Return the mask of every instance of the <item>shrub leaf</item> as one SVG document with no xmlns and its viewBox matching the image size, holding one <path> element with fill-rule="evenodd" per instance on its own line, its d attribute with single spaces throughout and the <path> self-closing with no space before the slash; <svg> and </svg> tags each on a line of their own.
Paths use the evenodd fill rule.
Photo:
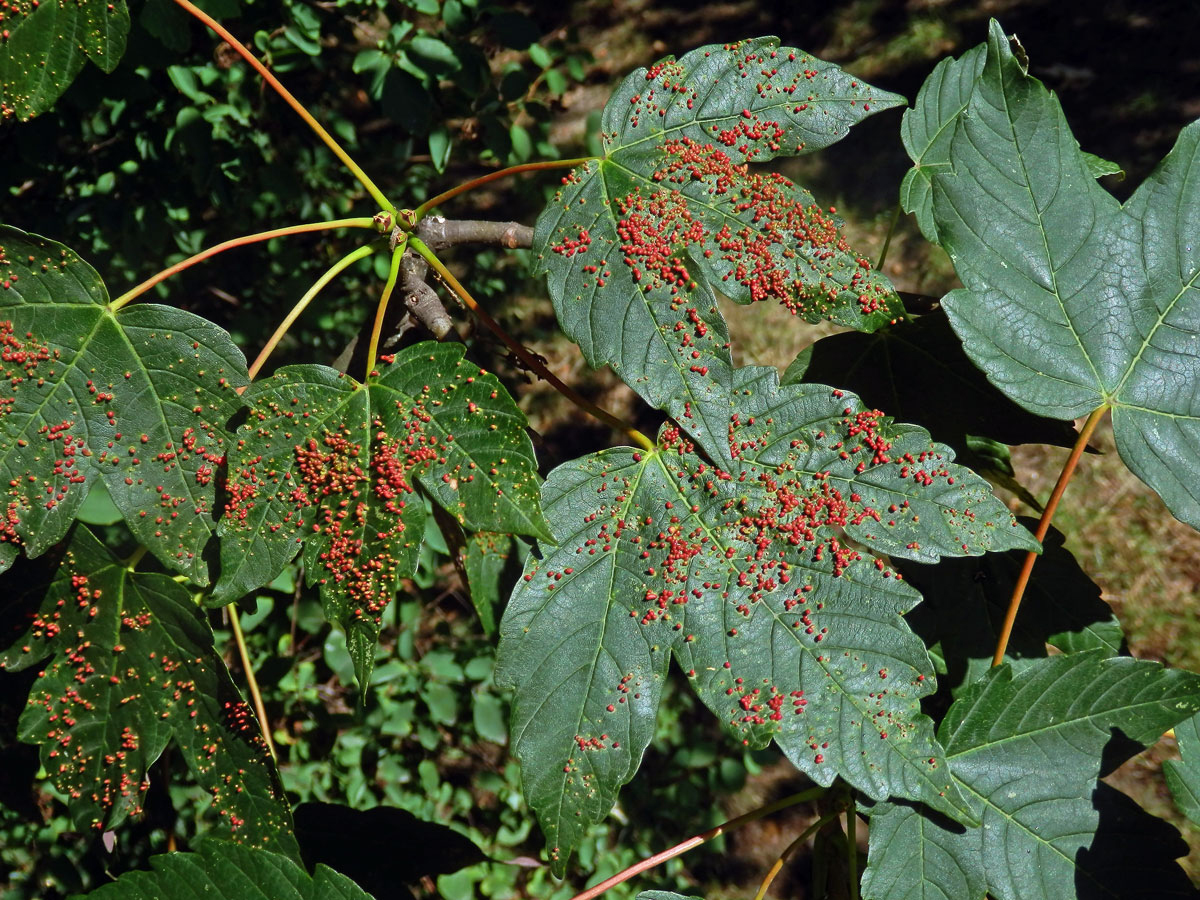
<svg viewBox="0 0 1200 900">
<path fill-rule="evenodd" d="M 1175 726 L 1175 735 L 1182 760 L 1168 760 L 1164 762 L 1163 774 L 1178 807 L 1191 821 L 1200 823 L 1200 716 L 1193 717 Z"/>
<path fill-rule="evenodd" d="M 1185 128 L 1172 151 L 1123 208 L 1095 182 L 1093 167 L 1079 150 L 1056 97 L 1025 72 L 998 23 L 991 23 L 985 60 L 964 112 L 955 119 L 945 167 L 930 170 L 937 237 L 949 253 L 965 288 L 951 292 L 942 303 L 969 356 L 1000 389 L 1033 413 L 1071 420 L 1099 407 L 1110 407 L 1118 451 L 1126 464 L 1161 496 L 1176 517 L 1200 528 L 1200 354 L 1194 352 L 1200 329 L 1200 182 L 1193 174 L 1200 151 L 1200 122 Z"/>
<path fill-rule="evenodd" d="M 370 896 L 346 877 L 319 863 L 311 874 L 294 860 L 276 853 L 251 849 L 224 841 L 203 841 L 196 852 L 159 854 L 150 858 L 151 871 L 128 871 L 113 882 L 86 894 L 93 900 L 187 900 L 199 896 L 221 900 L 241 900 L 248 897 L 268 897 L 272 900 L 370 900 Z"/>
<path fill-rule="evenodd" d="M 0 120 L 11 117 L 27 120 L 48 110 L 79 73 L 89 59 L 105 72 L 113 71 L 124 52 L 131 20 L 124 0 L 78 0 L 38 3 L 21 0 L 8 4 L 0 23 L 5 35 L 0 42 Z"/>
<path fill-rule="evenodd" d="M 890 283 L 845 243 L 838 218 L 781 175 L 752 173 L 746 164 L 819 149 L 843 138 L 851 125 L 870 114 L 903 103 L 902 97 L 872 88 L 837 68 L 766 37 L 736 44 L 705 47 L 630 74 L 609 100 L 602 117 L 604 156 L 573 171 L 537 221 L 533 244 L 539 274 L 544 271 L 560 325 L 593 366 L 609 365 L 648 402 L 677 418 L 713 403 L 720 409 L 732 378 L 727 329 L 713 297 L 714 286 L 740 302 L 774 299 L 811 322 L 826 318 L 870 331 L 904 313 Z M 694 430 L 703 420 L 687 424 L 696 439 L 712 454 L 722 454 L 723 435 Z"/>
<path fill-rule="evenodd" d="M 884 564 L 847 545 L 839 532 L 884 552 L 926 560 L 1001 547 L 1037 547 L 977 476 L 951 462 L 953 455 L 918 428 L 894 424 L 846 393 L 815 385 L 778 386 L 775 369 L 740 369 L 720 428 L 736 466 L 727 470 L 702 459 L 674 425 L 663 428 L 655 453 L 615 448 L 561 466 L 547 479 L 542 498 L 559 543 L 528 562 L 501 622 L 497 682 L 516 690 L 510 734 L 529 802 L 539 815 L 557 872 L 590 824 L 606 816 L 621 785 L 632 779 L 651 736 L 671 653 L 706 703 L 735 737 L 758 748 L 774 739 L 796 766 L 823 785 L 839 775 L 870 796 L 918 798 L 953 818 L 968 819 L 918 701 L 934 689 L 933 669 L 923 645 L 901 618 L 920 598 Z"/>
</svg>

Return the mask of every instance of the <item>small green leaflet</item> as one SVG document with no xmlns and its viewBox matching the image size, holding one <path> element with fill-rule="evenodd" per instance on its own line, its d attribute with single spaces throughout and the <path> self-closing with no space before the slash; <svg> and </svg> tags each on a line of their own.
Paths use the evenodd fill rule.
<svg viewBox="0 0 1200 900">
<path fill-rule="evenodd" d="M 825 318 L 870 331 L 904 314 L 890 283 L 847 245 L 834 212 L 820 208 L 809 194 L 775 173 L 752 174 L 745 164 L 816 150 L 838 141 L 865 116 L 903 103 L 903 98 L 876 89 L 799 50 L 780 46 L 774 37 L 704 48 L 632 73 L 609 99 L 601 120 L 605 155 L 573 171 L 537 222 L 533 244 L 562 328 L 593 366 L 609 365 L 648 402 L 679 419 L 687 411 L 723 402 L 732 368 L 725 322 L 715 304 L 714 287 L 740 302 L 774 299 L 811 322 Z M 721 453 L 723 434 L 693 433 L 709 453 Z"/>
<path fill-rule="evenodd" d="M 172 738 L 200 784 L 211 796 L 216 830 L 235 841 L 296 856 L 290 809 L 253 712 L 234 686 L 225 665 L 213 646 L 213 634 L 185 588 L 166 575 L 130 572 L 82 524 L 76 528 L 61 565 L 43 600 L 29 611 L 29 631 L 0 656 L 0 667 L 13 671 L 43 665 L 19 724 L 21 740 L 41 745 L 42 764 L 57 787 L 67 795 L 72 818 L 79 831 L 109 830 L 141 811 L 149 769 Z"/>
<path fill-rule="evenodd" d="M 159 854 L 150 858 L 151 871 L 134 871 L 125 873 L 114 882 L 86 894 L 92 900 L 192 900 L 199 896 L 216 900 L 245 900 L 250 897 L 267 898 L 271 900 L 371 900 L 370 896 L 346 877 L 323 865 L 317 865 L 311 875 L 295 861 L 283 855 L 262 850 L 253 850 L 230 842 L 208 840 L 201 842 L 197 852 Z"/>
<path fill-rule="evenodd" d="M 561 466 L 550 475 L 542 498 L 559 543 L 528 562 L 502 620 L 496 683 L 516 689 L 510 735 L 529 802 L 538 813 L 558 872 L 590 823 L 607 816 L 620 786 L 631 779 L 652 734 L 662 685 L 672 653 L 705 702 L 734 736 L 757 748 L 773 739 L 799 768 L 822 785 L 839 775 L 872 797 L 915 797 L 955 818 L 969 820 L 918 700 L 934 689 L 932 666 L 923 645 L 900 617 L 920 600 L 881 560 L 868 558 L 838 537 L 840 531 L 884 552 L 921 559 L 1036 545 L 976 475 L 952 463 L 949 451 L 912 426 L 896 425 L 841 391 L 814 385 L 779 386 L 775 369 L 738 369 L 735 394 L 726 404 L 726 449 L 737 465 L 727 471 L 700 458 L 675 425 L 663 428 L 657 452 L 611 449 Z"/>
<path fill-rule="evenodd" d="M 1096 779 L 1120 760 L 1105 755 L 1119 745 L 1113 738 L 1113 728 L 1143 747 L 1155 743 L 1163 732 L 1200 709 L 1200 676 L 1127 657 L 1107 658 L 1103 650 L 1042 659 L 1016 674 L 1006 665 L 993 669 L 952 705 L 938 730 L 954 777 L 982 822 L 981 828 L 965 830 L 923 814 L 915 805 L 880 803 L 871 811 L 870 864 L 863 881 L 864 900 L 897 900 L 916 896 L 982 900 L 985 892 L 999 900 L 1060 900 L 1071 897 L 1194 897 L 1194 889 L 1174 859 L 1188 850 L 1175 831 Z"/>
<path fill-rule="evenodd" d="M 427 519 L 418 485 L 465 528 L 550 537 L 539 506 L 539 480 L 524 417 L 498 379 L 463 359 L 463 347 L 426 342 L 381 359 L 381 369 L 364 385 L 325 366 L 287 366 L 245 392 L 251 410 L 229 462 L 228 503 L 220 525 L 222 574 L 213 593 L 213 603 L 227 603 L 273 580 L 303 547 L 307 581 L 320 584 L 327 617 L 344 627 L 359 682 L 365 687 L 371 670 L 380 614 L 398 590 L 400 579 L 414 573 Z"/>
<path fill-rule="evenodd" d="M 8 386 L 0 398 L 0 482 L 6 486 L 0 541 L 24 545 L 29 556 L 38 555 L 61 538 L 78 513 L 92 483 L 100 476 L 136 538 L 162 561 L 202 586 L 210 582 L 202 550 L 216 528 L 215 498 L 219 468 L 225 458 L 225 425 L 242 405 L 235 390 L 247 383 L 244 357 L 221 328 L 193 314 L 154 304 L 127 306 L 115 314 L 107 308 L 108 292 L 95 270 L 62 244 L 0 225 L 0 376 Z"/>
<path fill-rule="evenodd" d="M 1108 176 L 1120 176 L 1119 180 L 1123 180 L 1125 173 L 1119 164 L 1087 152 L 1081 151 L 1081 154 L 1090 173 L 1097 178 Z"/>
<path fill-rule="evenodd" d="M 1200 153 L 1200 121 L 1185 128 L 1172 151 L 1123 208 L 1095 182 L 1093 164 L 1080 152 L 1056 98 L 1024 70 L 998 23 L 992 22 L 980 72 L 968 99 L 943 133 L 953 133 L 945 152 L 947 166 L 928 168 L 937 238 L 948 251 L 966 288 L 949 293 L 942 304 L 972 359 L 1000 389 L 1033 413 L 1068 420 L 1102 407 L 1110 407 L 1118 451 L 1129 468 L 1160 494 L 1175 516 L 1200 528 L 1200 293 L 1200 181 L 1193 176 Z"/>
<path fill-rule="evenodd" d="M 1175 735 L 1178 745 L 1181 760 L 1169 760 L 1164 763 L 1163 774 L 1178 807 L 1192 822 L 1200 823 L 1200 715 L 1191 718 L 1175 727 Z"/>
<path fill-rule="evenodd" d="M 491 636 L 495 634 L 497 613 L 502 597 L 500 582 L 505 570 L 514 565 L 519 572 L 521 566 L 517 560 L 517 543 L 511 535 L 492 532 L 477 532 L 466 537 L 462 551 L 462 566 L 466 575 L 468 588 L 485 634 Z"/>
<path fill-rule="evenodd" d="M 124 53 L 130 20 L 125 0 L 71 0 L 67 2 L 12 0 L 0 14 L 0 114 L 0 121 L 10 117 L 26 120 L 49 110 L 90 59 L 105 72 L 112 72 Z"/>
</svg>

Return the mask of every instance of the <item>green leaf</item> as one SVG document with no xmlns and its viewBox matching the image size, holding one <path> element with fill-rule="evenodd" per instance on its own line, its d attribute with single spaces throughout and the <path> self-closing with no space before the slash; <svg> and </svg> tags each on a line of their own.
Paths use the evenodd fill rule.
<svg viewBox="0 0 1200 900">
<path fill-rule="evenodd" d="M 1090 153 L 1081 151 L 1084 161 L 1093 177 L 1098 178 L 1111 175 L 1117 175 L 1122 177 L 1126 174 L 1119 164 Z"/>
<path fill-rule="evenodd" d="M 285 367 L 245 392 L 252 411 L 230 460 L 227 510 L 220 527 L 222 574 L 213 593 L 213 602 L 227 603 L 273 580 L 303 545 L 307 579 L 319 584 L 327 617 L 343 626 L 360 685 L 367 685 L 382 611 L 398 590 L 400 579 L 414 574 L 427 516 L 417 485 L 465 528 L 549 537 L 539 505 L 536 467 L 524 417 L 498 380 L 463 359 L 463 347 L 426 342 L 381 359 L 381 370 L 364 385 L 329 368 L 313 365 Z"/>
<path fill-rule="evenodd" d="M 871 333 L 846 332 L 819 339 L 805 349 L 787 369 L 782 380 L 786 384 L 804 381 L 837 385 L 858 394 L 866 404 L 889 411 L 897 420 L 915 422 L 927 429 L 935 440 L 949 444 L 959 457 L 973 457 L 971 436 L 985 436 L 1007 444 L 1042 443 L 1071 447 L 1077 436 L 1071 424 L 1030 413 L 1005 396 L 970 361 L 944 315 L 930 314 Z"/>
<path fill-rule="evenodd" d="M 942 60 L 928 77 L 919 91 L 913 108 L 905 111 L 901 128 L 902 141 L 914 165 L 906 174 L 901 184 L 900 197 L 902 208 L 915 216 L 922 234 L 932 242 L 938 242 L 937 229 L 933 214 L 932 185 L 934 173 L 950 169 L 949 149 L 959 115 L 967 108 L 985 61 L 984 47 L 972 48 L 957 59 L 949 58 Z"/>
<path fill-rule="evenodd" d="M 941 682 L 955 696 L 990 670 L 993 655 L 1025 555 L 1021 550 L 966 559 L 945 559 L 935 566 L 897 562 L 906 580 L 920 592 L 925 601 L 906 617 L 909 625 L 932 648 L 936 643 L 948 672 Z M 1007 647 L 1005 659 L 1017 673 L 1047 656 L 1046 644 L 1066 653 L 1100 650 L 1107 656 L 1128 655 L 1123 632 L 1110 606 L 1102 599 L 1100 590 L 1065 547 L 1063 534 L 1052 528 L 1043 541 L 1043 552 L 1034 568 Z"/>
<path fill-rule="evenodd" d="M 950 293 L 942 303 L 970 358 L 1006 393 L 1032 413 L 1071 420 L 1099 407 L 1110 407 L 1118 451 L 1130 469 L 1160 494 L 1175 516 L 1200 528 L 1200 357 L 1193 349 L 1200 333 L 1200 212 L 1200 181 L 1190 176 L 1200 152 L 1200 122 L 1186 127 L 1170 154 L 1123 208 L 1097 184 L 1067 125 L 1057 98 L 1026 73 L 997 22 L 991 23 L 985 63 L 964 113 L 957 118 L 948 154 L 950 168 L 933 172 L 933 209 L 939 237 L 966 288 Z"/>
<path fill-rule="evenodd" d="M 142 810 L 150 768 L 173 738 L 198 782 L 212 797 L 217 830 L 235 841 L 296 855 L 289 805 L 253 712 L 234 686 L 207 624 L 184 587 L 165 575 L 135 573 L 115 559 L 84 526 L 76 527 L 64 560 L 39 607 L 29 614 L 29 631 L 0 657 L 0 667 L 13 671 L 43 664 L 19 723 L 21 740 L 40 745 L 42 764 L 58 788 L 69 797 L 70 814 L 78 831 L 110 830 Z"/>
<path fill-rule="evenodd" d="M 837 523 L 849 537 L 881 552 L 909 560 L 932 562 L 944 556 L 977 555 L 986 551 L 1016 548 L 1037 550 L 1039 546 L 979 476 L 953 462 L 955 453 L 946 446 L 932 442 L 925 428 L 898 423 L 845 390 L 810 384 L 779 386 L 777 370 L 769 367 L 747 367 L 736 370 L 731 401 L 723 421 L 709 426 L 726 434 L 726 453 L 741 464 L 758 468 L 754 475 L 766 484 L 790 484 L 793 491 L 818 491 L 848 504 L 853 511 Z"/>
<path fill-rule="evenodd" d="M 1179 810 L 1193 822 L 1200 823 L 1200 716 L 1193 717 L 1175 726 L 1175 735 L 1182 760 L 1166 760 L 1163 769 L 1164 777 Z"/>
<path fill-rule="evenodd" d="M 506 569 L 510 568 L 516 557 L 516 542 L 510 535 L 491 532 L 478 532 L 467 537 L 463 550 L 463 564 L 472 601 L 485 634 L 492 636 L 496 629 L 496 616 L 501 600 L 500 580 Z"/>
<path fill-rule="evenodd" d="M 550 52 L 544 47 L 536 43 L 530 45 L 528 49 L 530 60 L 533 64 L 541 69 L 547 69 L 554 63 L 554 59 Z"/>
<path fill-rule="evenodd" d="M 346 877 L 320 864 L 311 875 L 291 859 L 276 853 L 251 849 L 227 842 L 204 841 L 195 853 L 167 853 L 150 857 L 151 871 L 129 871 L 110 883 L 85 895 L 96 900 L 189 900 L 197 896 L 221 900 L 243 900 L 248 897 L 268 897 L 272 900 L 371 900 L 370 896 Z"/>
<path fill-rule="evenodd" d="M 986 49 L 986 61 L 965 115 L 958 117 L 949 153 L 952 174 L 933 176 L 934 210 L 940 237 L 967 288 L 949 294 L 942 302 L 969 355 L 1000 388 L 1028 409 L 1057 418 L 1077 418 L 1103 403 L 1103 388 L 1084 342 L 1088 332 L 1103 342 L 1117 312 L 1096 301 L 1102 285 L 1104 234 L 1119 210 L 1117 202 L 1095 183 L 1079 153 L 1056 98 L 1025 72 L 998 23 L 992 22 Z"/>
<path fill-rule="evenodd" d="M 625 78 L 605 107 L 602 128 L 609 150 L 640 147 L 640 152 L 650 153 L 668 136 L 704 143 L 715 140 L 730 148 L 731 158 L 738 162 L 767 159 L 824 149 L 845 137 L 851 127 L 873 113 L 903 104 L 905 98 L 870 86 L 836 66 L 795 48 L 781 47 L 776 37 L 762 37 L 734 43 L 701 47 L 680 58 L 667 57 L 647 69 L 640 69 Z"/>
<path fill-rule="evenodd" d="M 138 21 L 145 30 L 169 49 L 178 53 L 185 53 L 189 48 L 191 39 L 188 14 L 180 7 L 169 0 L 147 0 L 139 14 Z"/>
<path fill-rule="evenodd" d="M 102 480 L 92 484 L 85 501 L 81 505 L 77 514 L 78 520 L 87 524 L 98 525 L 111 525 L 121 521 L 123 516 L 110 497 Z"/>
<path fill-rule="evenodd" d="M 4 35 L 0 39 L 0 120 L 12 117 L 27 120 L 48 110 L 79 73 L 88 58 L 106 73 L 113 71 L 124 52 L 131 20 L 124 0 L 73 0 L 69 2 L 35 2 L 20 0 L 7 6 L 0 23 Z"/>
<path fill-rule="evenodd" d="M 593 366 L 609 365 L 648 402 L 677 418 L 720 398 L 731 383 L 728 334 L 712 290 L 716 286 L 740 303 L 774 298 L 811 322 L 825 317 L 869 331 L 903 314 L 891 284 L 845 243 L 836 215 L 817 206 L 810 195 L 778 174 L 752 174 L 744 164 L 820 149 L 844 137 L 850 126 L 870 114 L 902 103 L 902 98 L 870 87 L 835 67 L 765 37 L 733 45 L 706 47 L 631 74 L 609 100 L 601 120 L 605 155 L 573 171 L 537 222 L 533 243 L 538 273 L 544 272 L 560 324 Z M 720 453 L 724 435 L 692 432 L 710 453 Z"/>
<path fill-rule="evenodd" d="M 0 540 L 23 543 L 29 556 L 38 555 L 61 538 L 78 513 L 92 483 L 100 477 L 134 535 L 163 562 L 202 586 L 209 583 L 208 564 L 201 553 L 216 528 L 215 498 L 219 467 L 225 458 L 225 424 L 242 405 L 235 390 L 247 383 L 244 358 L 223 330 L 198 316 L 163 306 L 141 303 L 111 313 L 106 289 L 94 269 L 61 244 L 0 225 L 0 373 L 9 387 L 0 401 L 0 482 L 8 485 L 6 520 Z"/>
<path fill-rule="evenodd" d="M 496 682 L 516 690 L 510 734 L 529 803 L 538 813 L 558 872 L 588 826 L 606 816 L 620 787 L 631 779 L 651 737 L 669 655 L 673 652 L 702 699 L 735 737 L 757 748 L 774 739 L 796 766 L 822 785 L 839 775 L 872 797 L 912 796 L 958 819 L 965 816 L 918 700 L 933 691 L 933 670 L 923 645 L 900 617 L 920 599 L 886 565 L 843 543 L 842 532 L 883 552 L 928 559 L 997 547 L 1036 546 L 978 477 L 950 462 L 952 455 L 913 426 L 894 425 L 844 392 L 810 384 L 779 388 L 775 369 L 740 369 L 721 429 L 736 467 L 726 471 L 700 458 L 674 425 L 664 428 L 657 452 L 611 449 L 559 467 L 547 480 L 542 498 L 559 543 L 528 563 L 502 619 Z"/>
<path fill-rule="evenodd" d="M 1108 381 L 1114 435 L 1118 451 L 1128 467 L 1159 494 L 1176 517 L 1200 529 L 1200 357 L 1194 349 L 1200 335 L 1200 183 L 1194 174 L 1200 158 L 1200 121 L 1186 127 L 1166 158 L 1126 204 L 1119 257 L 1132 252 L 1136 267 L 1122 268 L 1123 280 L 1120 290 L 1108 295 L 1127 316 L 1124 322 L 1125 352 L 1119 354 L 1119 369 Z"/>
<path fill-rule="evenodd" d="M 1143 747 L 1154 743 L 1165 730 L 1200 709 L 1200 676 L 1125 657 L 1106 658 L 1101 651 L 1042 659 L 1016 675 L 1008 664 L 997 668 L 967 690 L 951 708 L 938 730 L 955 779 L 983 822 L 979 829 L 962 830 L 905 804 L 881 803 L 871 812 L 870 865 L 864 877 L 863 897 L 872 900 L 918 896 L 981 899 L 985 890 L 998 900 L 1058 900 L 1068 897 L 1194 896 L 1190 883 L 1173 859 L 1187 851 L 1174 829 L 1154 819 L 1117 792 L 1096 781 L 1114 747 L 1113 728 Z M 1114 857 L 1139 861 L 1133 868 L 1118 864 Z"/>
<path fill-rule="evenodd" d="M 461 70 L 461 64 L 454 50 L 441 40 L 420 33 L 413 37 L 408 46 L 409 52 L 420 59 L 421 63 L 436 73 L 442 75 Z"/>
<path fill-rule="evenodd" d="M 475 730 L 482 739 L 503 745 L 507 743 L 508 735 L 505 705 L 493 693 L 479 691 L 473 694 L 472 703 L 472 719 Z"/>
<path fill-rule="evenodd" d="M 914 165 L 906 174 L 901 186 L 901 205 L 906 212 L 914 214 L 922 234 L 932 242 L 939 242 L 937 226 L 934 215 L 932 186 L 935 175 L 951 173 L 950 146 L 958 119 L 968 108 L 977 81 L 980 77 L 986 60 L 985 45 L 970 49 L 960 57 L 943 59 L 928 77 L 919 92 L 913 108 L 905 111 L 901 129 L 902 141 Z M 1124 173 L 1119 165 L 1092 154 L 1080 151 L 1080 156 L 1093 178 Z M 1027 68 L 1023 60 L 1015 60 L 1022 73 Z"/>
<path fill-rule="evenodd" d="M 448 131 L 444 125 L 440 124 L 430 130 L 428 140 L 431 160 L 435 168 L 439 173 L 444 172 L 449 159 L 452 147 L 452 142 Z"/>
</svg>

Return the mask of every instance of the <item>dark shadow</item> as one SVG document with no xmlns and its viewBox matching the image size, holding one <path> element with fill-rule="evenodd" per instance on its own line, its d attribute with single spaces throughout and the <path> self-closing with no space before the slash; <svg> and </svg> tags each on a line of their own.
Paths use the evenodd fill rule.
<svg viewBox="0 0 1200 900">
<path fill-rule="evenodd" d="M 407 886 L 424 878 L 452 872 L 489 859 L 469 838 L 443 825 L 425 821 L 402 809 L 380 806 L 367 810 L 356 810 L 344 805 L 325 803 L 304 803 L 294 809 L 295 832 L 305 864 L 310 870 L 320 862 L 349 877 L 378 900 L 411 900 L 413 895 Z"/>
<path fill-rule="evenodd" d="M 33 786 L 40 765 L 38 746 L 19 742 L 17 735 L 17 723 L 20 713 L 25 709 L 30 689 L 38 674 L 35 667 L 16 673 L 9 673 L 0 669 L 0 805 L 9 808 L 28 821 L 41 821 L 41 814 Z"/>
<path fill-rule="evenodd" d="M 1023 409 L 997 389 L 967 356 L 943 313 L 934 312 L 871 334 L 848 332 L 826 337 L 809 346 L 788 369 L 783 380 L 827 384 L 856 393 L 866 405 L 886 411 L 895 421 L 918 424 L 927 429 L 934 440 L 949 444 L 961 462 L 971 465 L 973 461 L 967 435 L 982 436 L 1007 444 L 1040 443 L 1071 447 L 1077 436 L 1071 423 L 1042 417 Z"/>
<path fill-rule="evenodd" d="M 892 561 L 910 583 L 921 592 L 924 601 L 905 617 L 908 624 L 926 643 L 940 653 L 948 672 L 939 678 L 938 693 L 925 701 L 926 711 L 939 719 L 960 688 L 984 675 L 990 666 L 1015 580 L 1024 561 L 1025 550 L 956 559 L 946 558 L 936 565 L 922 565 L 900 560 Z M 1017 671 L 1030 661 L 1047 657 L 1047 643 L 1066 652 L 1105 648 L 1112 656 L 1128 654 L 1127 644 L 1111 608 L 1102 598 L 1100 587 L 1086 574 L 1064 544 L 1063 534 L 1052 527 L 1043 543 L 1044 551 L 1035 568 L 1008 645 L 1007 657 Z M 1021 523 L 1032 530 L 1036 522 L 1022 517 Z"/>
<path fill-rule="evenodd" d="M 1092 806 L 1099 814 L 1099 821 L 1091 846 L 1079 850 L 1075 856 L 1076 873 L 1075 886 L 1077 900 L 1121 900 L 1177 898 L 1194 898 L 1200 895 L 1176 860 L 1188 853 L 1188 848 L 1175 827 L 1149 814 L 1129 797 L 1104 783 L 1098 783 L 1092 794 Z"/>
</svg>

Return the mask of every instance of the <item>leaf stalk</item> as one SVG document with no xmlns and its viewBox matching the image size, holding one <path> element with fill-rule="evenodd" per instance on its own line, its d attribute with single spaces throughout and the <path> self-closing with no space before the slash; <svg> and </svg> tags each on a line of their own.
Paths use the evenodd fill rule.
<svg viewBox="0 0 1200 900">
<path fill-rule="evenodd" d="M 131 573 L 135 571 L 138 564 L 148 551 L 148 547 L 143 544 L 139 544 L 134 550 L 123 562 L 124 568 Z"/>
<path fill-rule="evenodd" d="M 402 233 L 392 252 L 389 274 L 378 304 L 371 334 L 366 364 L 366 373 L 363 379 L 369 378 L 375 367 L 381 334 L 389 301 L 398 279 L 402 258 L 406 248 L 406 235 Z"/>
<path fill-rule="evenodd" d="M 820 817 L 807 828 L 793 841 L 789 844 L 776 860 L 761 883 L 753 900 L 763 900 L 771 884 L 787 861 L 805 842 L 827 824 L 837 818 L 843 812 L 843 806 L 839 806 Z"/>
<path fill-rule="evenodd" d="M 737 817 L 690 838 L 668 849 L 643 860 L 575 896 L 572 900 L 592 900 L 618 884 L 707 842 L 725 833 L 778 811 L 822 796 L 828 790 L 820 786 L 796 793 Z"/>
<path fill-rule="evenodd" d="M 447 268 L 419 238 L 410 235 L 409 246 L 429 263 L 462 301 L 528 368 L 545 380 L 561 394 L 577 406 L 601 421 L 623 432 L 645 450 L 652 453 L 655 449 L 655 443 L 627 422 L 589 401 L 550 372 L 548 368 L 518 341 L 510 335 L 481 307 Z"/>
<path fill-rule="evenodd" d="M 110 312 L 115 312 L 166 279 L 194 265 L 230 249 L 285 236 L 341 228 L 375 228 L 374 221 L 370 216 L 343 219 L 289 226 L 243 236 L 226 241 L 206 249 L 163 270 L 111 301 L 108 306 Z"/>
<path fill-rule="evenodd" d="M 899 221 L 902 209 L 901 205 L 898 203 L 893 214 L 878 261 L 874 267 L 878 271 L 882 271 L 884 264 L 886 260 L 892 239 Z"/>
<path fill-rule="evenodd" d="M 1108 408 L 1105 404 L 1092 411 L 1081 430 L 1070 454 L 1064 465 L 1051 495 L 1042 514 L 1034 535 L 1039 542 L 1044 540 L 1059 502 L 1096 428 Z M 1030 578 L 1034 564 L 1039 554 L 1035 551 L 1029 551 L 1016 581 L 1004 622 L 1001 629 L 992 663 L 993 667 L 1002 664 L 1020 604 Z"/>
<path fill-rule="evenodd" d="M 563 160 L 554 160 L 523 164 L 502 169 L 468 181 L 433 197 L 418 206 L 413 212 L 415 221 L 423 217 L 432 209 L 461 194 L 482 186 L 493 181 L 525 172 L 565 168 L 574 168 L 599 157 L 582 157 Z"/>
<path fill-rule="evenodd" d="M 860 900 L 859 882 L 860 878 L 858 859 L 857 834 L 857 814 L 852 796 L 848 790 L 845 810 L 847 819 L 846 836 L 846 845 L 847 861 L 849 872 L 849 900 Z"/>
<path fill-rule="evenodd" d="M 339 159 L 382 208 L 393 214 L 397 213 L 395 207 L 340 144 L 255 56 L 223 26 L 188 0 L 175 0 L 176 4 L 209 27 L 231 46 L 239 55 L 243 57 L 306 123 L 321 140 Z"/>
</svg>

